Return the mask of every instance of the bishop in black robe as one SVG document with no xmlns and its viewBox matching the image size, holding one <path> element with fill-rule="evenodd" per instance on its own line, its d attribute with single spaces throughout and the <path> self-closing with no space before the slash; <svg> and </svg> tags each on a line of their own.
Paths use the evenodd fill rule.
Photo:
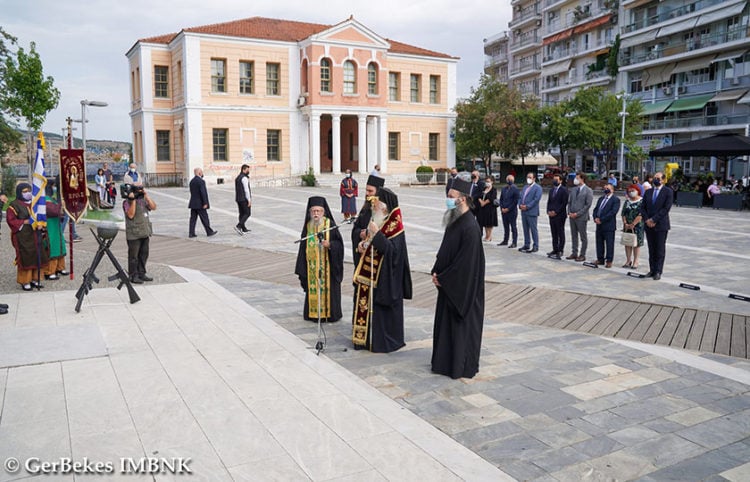
<svg viewBox="0 0 750 482">
<path fill-rule="evenodd" d="M 432 270 L 433 282 L 438 288 L 438 292 L 433 335 L 432 371 L 455 379 L 463 377 L 472 378 L 478 371 L 483 326 L 485 258 L 481 238 L 481 230 L 469 207 L 471 203 L 470 184 L 466 181 L 457 178 L 448 196 L 459 203 L 446 213 L 447 227 Z"/>
<path fill-rule="evenodd" d="M 357 247 L 361 241 L 365 239 L 366 235 L 366 230 L 371 218 L 371 206 L 369 202 L 365 201 L 353 224 L 351 235 L 353 258 L 353 263 L 356 269 L 359 263 L 360 254 L 357 250 Z M 370 175 L 367 181 L 365 190 L 366 194 L 366 199 L 375 195 L 380 187 L 384 187 L 384 179 L 378 176 Z"/>
<path fill-rule="evenodd" d="M 306 294 L 305 298 L 303 315 L 305 320 L 317 321 L 320 313 L 321 322 L 333 322 L 342 318 L 341 297 L 341 284 L 343 277 L 343 262 L 344 254 L 343 239 L 324 197 L 314 196 L 308 200 L 305 222 L 302 229 L 300 245 L 296 262 L 295 273 L 298 277 L 301 285 Z M 327 227 L 328 231 L 319 233 L 318 237 L 309 229 L 314 226 L 311 209 L 315 207 L 324 209 L 324 217 L 321 223 L 321 227 Z M 319 313 L 317 300 L 318 292 L 320 292 L 321 308 Z M 318 291 L 318 277 L 320 277 L 320 290 Z M 317 268 L 320 260 L 321 270 Z"/>
<path fill-rule="evenodd" d="M 382 187 L 377 190 L 377 199 L 373 221 L 368 227 L 370 236 L 366 240 L 359 243 L 363 256 L 355 271 L 354 279 L 355 287 L 355 302 L 353 312 L 353 343 L 355 349 L 368 349 L 373 352 L 388 353 L 397 350 L 405 345 L 404 330 L 403 300 L 412 298 L 412 287 L 408 254 L 402 218 L 397 197 L 392 191 Z"/>
</svg>

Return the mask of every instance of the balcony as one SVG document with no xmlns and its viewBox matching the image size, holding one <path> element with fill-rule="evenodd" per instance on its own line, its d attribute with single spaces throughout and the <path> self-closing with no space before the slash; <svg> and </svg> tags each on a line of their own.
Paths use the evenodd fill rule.
<svg viewBox="0 0 750 482">
<path fill-rule="evenodd" d="M 677 55 L 702 49 L 706 49 L 746 38 L 750 30 L 746 25 L 739 29 L 707 35 L 700 35 L 695 38 L 686 41 L 676 36 L 666 43 L 661 43 L 654 47 L 633 55 L 623 55 L 620 64 L 622 66 L 634 65 L 639 63 L 671 57 Z"/>
<path fill-rule="evenodd" d="M 719 114 L 715 115 L 696 115 L 688 117 L 684 117 L 661 119 L 650 119 L 643 122 L 644 135 L 648 131 L 682 129 L 695 129 L 715 126 L 719 128 L 730 126 L 740 126 L 744 128 L 750 121 L 750 115 L 746 114 Z"/>
<path fill-rule="evenodd" d="M 519 50 L 537 45 L 541 45 L 541 37 L 536 30 L 531 33 L 523 35 L 516 39 L 511 43 L 510 48 L 511 52 L 515 52 Z"/>
<path fill-rule="evenodd" d="M 541 26 L 542 19 L 540 10 L 537 3 L 535 3 L 519 11 L 514 11 L 514 15 L 512 20 L 508 24 L 511 29 L 515 28 L 531 20 L 536 20 L 538 25 Z"/>
<path fill-rule="evenodd" d="M 642 19 L 641 21 L 630 24 L 622 28 L 622 33 L 627 33 L 642 29 L 665 21 L 694 13 L 724 2 L 727 0 L 699 0 L 699 1 L 687 4 L 674 9 L 662 11 L 656 15 Z"/>
<path fill-rule="evenodd" d="M 504 53 L 498 53 L 490 56 L 486 56 L 485 59 L 484 67 L 487 68 L 492 66 L 501 64 L 509 62 L 509 57 L 507 53 L 503 52 Z"/>
<path fill-rule="evenodd" d="M 510 72 L 510 75 L 513 76 L 529 72 L 537 71 L 541 71 L 541 64 L 537 61 L 530 61 L 513 67 Z"/>
</svg>

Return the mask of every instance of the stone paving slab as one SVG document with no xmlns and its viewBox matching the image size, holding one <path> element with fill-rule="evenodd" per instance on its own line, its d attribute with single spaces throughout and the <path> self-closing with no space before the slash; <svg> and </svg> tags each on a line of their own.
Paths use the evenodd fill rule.
<svg viewBox="0 0 750 482">
<path fill-rule="evenodd" d="M 76 325 L 58 326 L 33 326 L 22 328 L 4 330 L 0 335 L 0 368 L 4 368 L 59 361 L 94 357 L 106 355 L 107 351 L 105 343 L 97 326 L 91 323 L 81 323 Z M 21 316 L 16 310 L 11 316 Z"/>
</svg>

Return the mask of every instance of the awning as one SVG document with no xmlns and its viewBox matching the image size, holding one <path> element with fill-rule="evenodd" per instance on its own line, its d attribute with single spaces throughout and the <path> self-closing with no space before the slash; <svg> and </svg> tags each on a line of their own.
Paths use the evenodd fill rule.
<svg viewBox="0 0 750 482">
<path fill-rule="evenodd" d="M 557 75 L 561 73 L 569 71 L 573 60 L 568 60 L 551 65 L 550 67 L 546 67 L 546 66 L 542 68 L 542 75 L 546 77 L 547 76 Z"/>
<path fill-rule="evenodd" d="M 709 24 L 732 16 L 739 15 L 744 9 L 747 3 L 743 0 L 740 0 L 740 2 L 733 5 L 725 5 L 731 2 L 723 2 L 720 9 L 701 15 L 699 18 L 695 26 L 700 26 Z"/>
<path fill-rule="evenodd" d="M 750 92 L 747 93 L 747 94 L 737 101 L 738 104 L 750 104 Z"/>
<path fill-rule="evenodd" d="M 573 33 L 573 28 L 571 28 L 546 38 L 543 41 L 543 45 L 545 46 L 571 37 Z"/>
<path fill-rule="evenodd" d="M 668 82 L 671 77 L 674 64 L 671 63 L 663 66 L 659 66 L 644 70 L 642 81 L 643 86 L 646 87 Z"/>
<path fill-rule="evenodd" d="M 673 100 L 667 100 L 659 101 L 652 103 L 642 103 L 643 109 L 642 116 L 647 116 L 649 115 L 662 113 L 672 104 Z"/>
<path fill-rule="evenodd" d="M 712 60 L 712 64 L 713 63 L 729 60 L 733 60 L 746 54 L 748 50 L 746 49 L 741 49 L 719 54 Z"/>
<path fill-rule="evenodd" d="M 671 72 L 673 74 L 674 74 L 707 68 L 710 64 L 712 60 L 713 55 L 711 55 L 678 62 Z"/>
<path fill-rule="evenodd" d="M 607 46 L 592 53 L 593 56 L 597 57 L 600 55 L 607 54 L 610 52 L 611 48 L 611 46 Z"/>
<path fill-rule="evenodd" d="M 660 29 L 656 28 L 649 31 L 632 36 L 621 39 L 620 48 L 628 48 L 633 46 L 647 43 L 655 39 Z"/>
<path fill-rule="evenodd" d="M 631 9 L 636 8 L 652 1 L 653 0 L 633 0 L 635 1 L 627 2 L 623 2 L 623 5 L 624 9 Z"/>
<path fill-rule="evenodd" d="M 729 90 L 717 93 L 717 94 L 709 100 L 713 102 L 735 100 L 743 96 L 747 91 L 747 89 L 736 89 L 732 90 Z"/>
<path fill-rule="evenodd" d="M 686 30 L 692 29 L 697 21 L 696 17 L 691 18 L 671 24 L 666 26 L 659 29 L 659 37 L 665 37 L 675 33 L 680 32 Z"/>
<path fill-rule="evenodd" d="M 712 98 L 714 94 L 709 94 L 676 100 L 672 104 L 665 112 L 677 112 L 702 109 Z"/>
<path fill-rule="evenodd" d="M 588 22 L 584 24 L 576 26 L 573 30 L 573 34 L 578 34 L 586 32 L 605 24 L 609 23 L 612 16 L 613 15 L 609 14 L 604 16 Z"/>
</svg>

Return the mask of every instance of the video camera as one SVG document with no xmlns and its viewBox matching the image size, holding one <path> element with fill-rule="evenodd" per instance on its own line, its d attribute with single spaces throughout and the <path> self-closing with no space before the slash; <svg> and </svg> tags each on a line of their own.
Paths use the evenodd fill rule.
<svg viewBox="0 0 750 482">
<path fill-rule="evenodd" d="M 130 193 L 133 193 L 134 198 L 138 198 L 144 196 L 144 190 L 143 186 L 139 185 L 129 184 L 122 184 L 120 187 L 121 194 L 120 194 L 123 199 L 128 198 Z"/>
</svg>

